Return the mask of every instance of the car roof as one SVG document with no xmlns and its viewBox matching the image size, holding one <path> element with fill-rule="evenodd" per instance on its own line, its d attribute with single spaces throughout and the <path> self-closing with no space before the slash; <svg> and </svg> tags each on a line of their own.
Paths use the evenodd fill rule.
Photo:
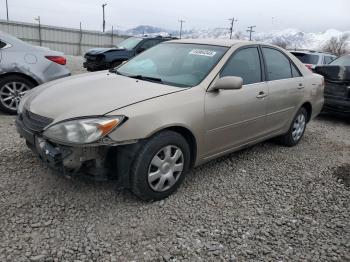
<svg viewBox="0 0 350 262">
<path fill-rule="evenodd" d="M 220 46 L 229 47 L 233 46 L 237 44 L 259 44 L 256 42 L 241 40 L 221 39 L 180 39 L 178 40 L 172 40 L 167 42 L 170 43 L 180 43 L 193 44 L 212 45 Z M 260 44 L 268 45 L 269 44 L 263 43 Z"/>
<path fill-rule="evenodd" d="M 132 36 L 128 38 L 132 38 L 147 39 L 177 39 L 176 37 L 166 36 L 150 36 L 144 35 L 142 36 Z"/>
</svg>

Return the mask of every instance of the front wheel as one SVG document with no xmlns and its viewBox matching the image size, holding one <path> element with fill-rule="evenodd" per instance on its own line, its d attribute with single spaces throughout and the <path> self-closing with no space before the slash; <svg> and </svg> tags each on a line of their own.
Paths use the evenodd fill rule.
<svg viewBox="0 0 350 262">
<path fill-rule="evenodd" d="M 297 145 L 303 136 L 306 128 L 307 120 L 307 113 L 306 109 L 303 107 L 299 109 L 299 110 L 294 118 L 292 123 L 287 133 L 280 137 L 279 140 L 283 145 L 291 147 Z"/>
<path fill-rule="evenodd" d="M 190 149 L 188 144 L 184 137 L 177 133 L 172 131 L 163 131 L 150 139 L 144 144 L 136 156 L 131 169 L 131 190 L 139 197 L 144 200 L 160 200 L 172 194 L 179 186 L 183 180 L 185 175 L 189 168 L 190 164 Z"/>
</svg>

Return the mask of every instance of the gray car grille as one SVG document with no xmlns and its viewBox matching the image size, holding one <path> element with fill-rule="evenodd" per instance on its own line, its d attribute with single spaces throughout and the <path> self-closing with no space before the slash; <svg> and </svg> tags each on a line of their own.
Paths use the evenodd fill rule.
<svg viewBox="0 0 350 262">
<path fill-rule="evenodd" d="M 53 119 L 41 116 L 33 113 L 27 110 L 24 110 L 22 114 L 22 119 L 25 126 L 31 130 L 36 132 L 40 132 L 48 125 L 53 122 Z"/>
</svg>

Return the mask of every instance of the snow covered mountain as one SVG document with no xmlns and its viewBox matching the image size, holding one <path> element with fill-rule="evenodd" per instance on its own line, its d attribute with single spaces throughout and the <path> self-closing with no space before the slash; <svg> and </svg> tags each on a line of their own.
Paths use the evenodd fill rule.
<svg viewBox="0 0 350 262">
<path fill-rule="evenodd" d="M 309 33 L 301 31 L 297 29 L 287 29 L 283 30 L 275 30 L 267 32 L 257 32 L 253 34 L 253 40 L 255 40 L 270 43 L 285 43 L 288 48 L 301 48 L 317 50 L 321 49 L 325 44 L 329 40 L 333 37 L 339 37 L 345 33 L 350 35 L 350 31 L 342 32 L 334 29 L 330 29 L 323 32 L 319 32 Z M 142 25 L 131 29 L 123 31 L 118 31 L 119 34 L 123 34 L 137 36 L 145 35 L 154 36 L 158 35 L 167 36 L 169 35 L 174 36 L 178 36 L 178 31 L 150 26 Z M 183 31 L 183 38 L 230 38 L 229 31 L 225 29 L 192 29 Z M 232 38 L 248 40 L 249 36 L 245 32 L 235 31 Z M 350 37 L 348 42 L 350 46 Z"/>
</svg>

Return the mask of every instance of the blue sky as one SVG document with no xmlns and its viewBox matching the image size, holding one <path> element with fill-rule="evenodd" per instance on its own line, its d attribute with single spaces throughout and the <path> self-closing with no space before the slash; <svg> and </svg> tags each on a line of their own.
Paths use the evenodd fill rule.
<svg viewBox="0 0 350 262">
<path fill-rule="evenodd" d="M 185 29 L 200 28 L 219 28 L 228 26 L 228 18 L 233 16 L 240 21 L 235 24 L 235 29 L 244 30 L 250 25 L 257 25 L 256 31 L 268 31 L 277 29 L 296 28 L 308 32 L 317 32 L 332 28 L 343 31 L 350 30 L 350 0 L 269 0 L 218 0 L 214 1 L 186 0 L 142 0 L 108 0 L 104 1 L 94 0 L 8 0 L 10 19 L 18 21 L 35 22 L 34 17 L 40 15 L 43 24 L 78 28 L 81 20 L 84 29 L 102 30 L 102 3 L 107 2 L 106 13 L 106 23 L 108 30 L 112 26 L 124 29 L 139 25 L 150 25 L 172 29 L 178 29 L 179 25 L 178 20 L 183 19 L 187 22 L 183 25 Z M 0 19 L 6 19 L 5 0 L 0 0 Z"/>
</svg>

